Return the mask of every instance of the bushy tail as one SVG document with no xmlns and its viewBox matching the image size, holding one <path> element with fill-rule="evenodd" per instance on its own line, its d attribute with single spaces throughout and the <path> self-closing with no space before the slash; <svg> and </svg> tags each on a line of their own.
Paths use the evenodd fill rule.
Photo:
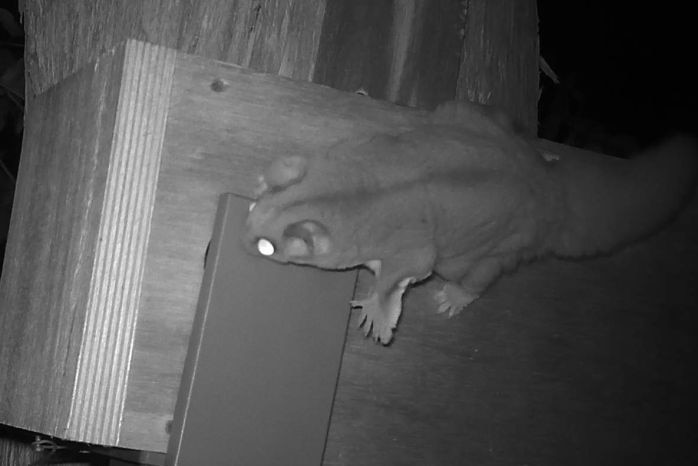
<svg viewBox="0 0 698 466">
<path fill-rule="evenodd" d="M 563 257 L 574 257 L 592 255 L 611 251 L 655 232 L 675 216 L 694 191 L 698 169 L 698 143 L 690 137 L 678 136 L 665 141 L 629 160 L 604 156 L 586 151 L 544 143 L 543 151 L 556 153 L 561 157 L 553 170 L 557 172 L 566 196 L 564 218 L 560 231 L 553 245 L 553 253 Z"/>
</svg>

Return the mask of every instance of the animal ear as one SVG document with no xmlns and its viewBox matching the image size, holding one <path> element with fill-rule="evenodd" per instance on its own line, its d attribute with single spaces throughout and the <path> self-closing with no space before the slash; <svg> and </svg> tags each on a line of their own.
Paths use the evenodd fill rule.
<svg viewBox="0 0 698 466">
<path fill-rule="evenodd" d="M 281 190 L 302 180 L 306 173 L 307 165 L 307 158 L 300 156 L 289 156 L 277 159 L 268 167 L 260 178 L 255 193 L 258 197 L 268 191 L 272 192 Z"/>
<path fill-rule="evenodd" d="M 330 236 L 326 227 L 320 223 L 312 220 L 305 220 L 303 221 L 294 223 L 286 227 L 283 234 L 284 242 L 284 255 L 288 257 L 304 257 L 315 256 L 328 253 L 331 248 Z"/>
</svg>

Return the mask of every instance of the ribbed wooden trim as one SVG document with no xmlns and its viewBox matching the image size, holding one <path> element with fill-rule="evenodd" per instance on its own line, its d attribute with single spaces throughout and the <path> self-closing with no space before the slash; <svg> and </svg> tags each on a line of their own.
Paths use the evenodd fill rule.
<svg viewBox="0 0 698 466">
<path fill-rule="evenodd" d="M 170 49 L 129 40 L 124 46 L 124 63 L 119 101 L 94 267 L 91 280 L 88 304 L 68 427 L 69 437 L 106 445 L 116 444 L 118 440 L 135 331 L 142 280 L 161 157 L 176 52 Z"/>
</svg>

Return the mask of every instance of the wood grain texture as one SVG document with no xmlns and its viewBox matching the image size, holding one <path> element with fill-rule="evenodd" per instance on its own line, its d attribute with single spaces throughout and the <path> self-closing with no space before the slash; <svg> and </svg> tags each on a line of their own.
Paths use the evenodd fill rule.
<svg viewBox="0 0 698 466">
<path fill-rule="evenodd" d="M 36 452 L 31 445 L 32 439 L 27 431 L 19 431 L 0 424 L 0 464 L 8 466 L 23 465 L 28 465 L 40 460 L 44 453 Z"/>
<path fill-rule="evenodd" d="M 59 436 L 65 435 L 82 337 L 85 314 L 91 282 L 102 206 L 118 98 L 122 55 L 111 53 L 98 63 L 66 79 L 61 86 L 36 98 L 31 104 L 37 109 L 25 122 L 24 143 L 0 290 L 0 394 L 0 418 L 4 423 Z"/>
<path fill-rule="evenodd" d="M 61 437 L 110 445 L 117 443 L 125 397 L 152 210 L 154 204 L 175 51 L 130 41 L 36 99 L 34 117 L 27 120 L 27 130 L 8 249 L 0 287 L 1 321 L 0 367 L 3 374 L 0 419 L 5 423 Z"/>
<path fill-rule="evenodd" d="M 497 0 L 469 0 L 463 3 L 465 19 L 463 47 L 456 91 L 457 98 L 493 105 L 501 108 L 532 136 L 537 135 L 537 113 L 539 73 L 538 68 L 539 53 L 538 44 L 538 20 L 536 2 L 532 0 L 519 1 Z"/>
<path fill-rule="evenodd" d="M 430 1 L 426 0 L 390 1 L 377 2 L 369 0 L 352 1 L 330 0 L 327 5 L 318 55 L 314 82 L 353 92 L 363 88 L 371 97 L 420 108 L 433 108 L 440 103 L 454 98 L 462 43 L 461 31 L 463 19 L 459 14 L 459 2 L 451 0 Z"/>
<path fill-rule="evenodd" d="M 30 93 L 38 94 L 125 40 L 136 39 L 161 45 L 188 53 L 242 65 L 260 71 L 279 74 L 301 80 L 310 80 L 313 74 L 326 0 L 235 0 L 193 1 L 159 0 L 144 2 L 129 0 L 67 0 L 59 2 L 48 0 L 27 1 L 19 1 L 27 36 L 26 53 L 27 86 Z"/>
<path fill-rule="evenodd" d="M 210 238 L 219 194 L 227 192 L 250 196 L 263 166 L 281 154 L 302 154 L 324 150 L 341 139 L 361 137 L 377 131 L 398 131 L 407 129 L 424 120 L 425 112 L 396 107 L 386 103 L 312 84 L 297 82 L 191 56 L 178 55 L 161 170 L 159 178 L 139 314 L 120 444 L 127 447 L 163 451 L 167 442 L 166 426 L 171 419 L 188 340 L 203 273 L 203 256 Z"/>
<path fill-rule="evenodd" d="M 93 269 L 86 310 L 74 395 L 71 407 L 67 436 L 99 444 L 112 445 L 118 442 L 122 412 L 124 405 L 144 268 L 150 232 L 150 222 L 154 205 L 175 57 L 175 50 L 129 40 L 124 47 L 124 64 L 107 176 Z"/>
</svg>

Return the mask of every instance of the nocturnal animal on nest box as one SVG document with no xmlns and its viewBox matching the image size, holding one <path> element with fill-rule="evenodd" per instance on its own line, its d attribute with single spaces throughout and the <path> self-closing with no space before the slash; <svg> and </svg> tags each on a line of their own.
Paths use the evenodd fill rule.
<svg viewBox="0 0 698 466">
<path fill-rule="evenodd" d="M 549 157 L 516 132 L 501 117 L 491 118 L 482 106 L 465 102 L 449 102 L 435 109 L 427 123 L 400 134 L 377 134 L 363 141 L 342 141 L 323 154 L 281 157 L 270 165 L 261 177 L 245 224 L 244 246 L 253 253 L 283 263 L 303 264 L 326 269 L 343 269 L 365 266 L 375 274 L 374 290 L 366 299 L 351 302 L 353 307 L 361 309 L 360 324 L 382 344 L 390 343 L 401 312 L 403 293 L 408 286 L 435 274 L 446 281 L 435 297 L 439 312 L 454 315 L 480 296 L 497 277 L 522 263 L 547 255 L 575 258 L 611 252 L 643 237 L 663 226 L 680 208 L 693 189 L 697 168 L 695 140 L 678 135 L 628 161 L 580 150 Z"/>
</svg>

